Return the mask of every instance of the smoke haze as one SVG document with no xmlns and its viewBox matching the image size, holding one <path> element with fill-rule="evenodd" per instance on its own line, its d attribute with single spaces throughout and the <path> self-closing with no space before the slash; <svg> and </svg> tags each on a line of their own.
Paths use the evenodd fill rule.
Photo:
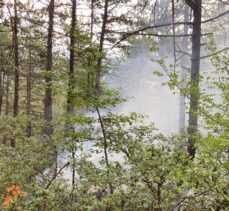
<svg viewBox="0 0 229 211">
<path fill-rule="evenodd" d="M 127 60 L 121 63 L 115 70 L 116 74 L 110 76 L 108 80 L 111 85 L 116 88 L 120 87 L 122 89 L 121 96 L 130 98 L 124 103 L 115 108 L 114 111 L 115 112 L 127 114 L 130 112 L 134 112 L 142 114 L 148 116 L 145 122 L 153 122 L 155 126 L 161 133 L 168 134 L 178 131 L 179 125 L 179 96 L 172 93 L 168 86 L 162 86 L 162 83 L 166 82 L 167 78 L 166 76 L 160 77 L 153 75 L 153 71 L 159 71 L 163 73 L 162 68 L 157 64 L 150 60 L 155 56 L 143 46 L 139 48 L 139 46 L 134 54 L 133 58 Z"/>
</svg>

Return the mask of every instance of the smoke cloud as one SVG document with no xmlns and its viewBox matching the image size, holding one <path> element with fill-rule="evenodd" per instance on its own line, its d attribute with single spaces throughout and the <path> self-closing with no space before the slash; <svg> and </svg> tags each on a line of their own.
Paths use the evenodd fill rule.
<svg viewBox="0 0 229 211">
<path fill-rule="evenodd" d="M 166 76 L 160 77 L 153 75 L 153 71 L 159 71 L 164 73 L 161 67 L 156 63 L 151 61 L 155 56 L 144 46 L 138 46 L 136 50 L 134 50 L 134 56 L 126 61 L 124 61 L 115 68 L 115 74 L 109 75 L 108 81 L 111 85 L 111 86 L 116 88 L 120 87 L 122 89 L 121 94 L 123 97 L 127 97 L 130 99 L 128 101 L 120 105 L 112 111 L 119 113 L 127 114 L 130 112 L 134 112 L 142 114 L 147 116 L 146 122 L 153 122 L 155 126 L 161 133 L 166 134 L 170 134 L 179 130 L 179 96 L 172 93 L 168 86 L 161 86 L 169 79 Z"/>
</svg>

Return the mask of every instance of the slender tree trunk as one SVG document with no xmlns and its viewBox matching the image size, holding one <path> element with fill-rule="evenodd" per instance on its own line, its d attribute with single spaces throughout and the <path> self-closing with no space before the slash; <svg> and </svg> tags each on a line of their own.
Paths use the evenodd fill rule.
<svg viewBox="0 0 229 211">
<path fill-rule="evenodd" d="M 176 54 L 176 45 L 175 30 L 175 24 L 174 26 L 175 20 L 175 4 L 174 0 L 172 0 L 172 19 L 173 27 L 172 29 L 174 37 L 173 38 L 173 50 L 174 64 L 174 71 L 176 71 L 176 65 L 177 61 Z"/>
<path fill-rule="evenodd" d="M 105 162 L 107 170 L 107 177 L 109 182 L 107 183 L 109 183 L 110 193 L 112 194 L 114 189 L 113 188 L 112 182 L 110 180 L 110 165 L 108 155 L 108 147 L 106 133 L 104 125 L 103 120 L 98 107 L 96 109 L 99 119 L 99 121 L 101 128 L 103 136 L 103 146 L 104 154 Z"/>
<path fill-rule="evenodd" d="M 187 4 L 191 7 L 193 11 L 193 15 L 194 19 L 193 22 L 192 43 L 192 49 L 191 68 L 191 72 L 190 91 L 191 89 L 190 98 L 189 119 L 188 131 L 189 135 L 188 144 L 187 150 L 191 158 L 195 157 L 196 150 L 195 145 L 198 129 L 198 116 L 197 112 L 198 112 L 199 90 L 199 83 L 200 61 L 200 52 L 201 30 L 201 12 L 202 0 L 194 0 L 192 1 L 186 0 Z"/>
<path fill-rule="evenodd" d="M 97 115 L 98 113 L 99 120 L 101 127 L 103 135 L 103 140 L 104 140 L 103 144 L 104 154 L 107 171 L 107 175 L 109 182 L 110 193 L 112 194 L 113 192 L 113 186 L 111 181 L 110 180 L 110 171 L 109 169 L 110 167 L 108 155 L 108 147 L 107 143 L 106 134 L 102 118 L 98 107 L 96 107 Z M 103 18 L 102 27 L 100 35 L 99 52 L 102 54 L 103 53 L 104 41 L 106 31 L 106 27 L 108 19 L 108 6 L 109 0 L 105 0 Z M 96 75 L 95 94 L 96 95 L 98 95 L 102 93 L 100 82 L 101 76 L 101 72 L 102 60 L 103 58 L 100 54 L 100 56 L 98 60 L 97 66 L 99 69 Z"/>
<path fill-rule="evenodd" d="M 99 51 L 102 55 L 103 51 L 104 39 L 105 37 L 106 27 L 108 19 L 108 6 L 109 6 L 108 4 L 109 0 L 105 0 L 104 10 L 102 26 L 100 37 L 99 50 Z M 101 55 L 100 56 L 99 60 L 98 58 L 98 63 L 97 65 L 99 70 L 98 71 L 96 75 L 96 83 L 95 85 L 96 93 L 99 94 L 102 92 L 100 83 L 101 75 L 101 71 L 102 59 L 103 59 Z"/>
<path fill-rule="evenodd" d="M 13 111 L 13 115 L 15 118 L 18 114 L 19 106 L 19 56 L 18 39 L 18 22 L 17 5 L 17 0 L 14 0 L 14 24 L 13 31 L 14 49 L 14 72 L 15 76 L 14 83 L 14 98 Z M 12 143 L 13 145 L 16 143 Z"/>
<path fill-rule="evenodd" d="M 73 90 L 75 85 L 74 86 L 75 79 L 74 75 L 75 69 L 75 58 L 76 32 L 76 0 L 72 0 L 72 18 L 71 22 L 70 39 L 70 51 L 69 68 L 69 72 L 68 76 L 69 76 L 68 86 L 67 105 L 67 113 L 68 117 L 70 117 L 74 116 L 74 98 L 75 98 Z M 72 192 L 74 192 L 75 186 L 75 166 L 76 168 L 75 159 L 75 150 L 76 152 L 74 140 L 70 140 L 72 141 L 72 153 L 71 151 L 72 157 Z M 74 129 L 72 124 L 67 124 L 67 130 L 69 131 L 73 131 Z"/>
<path fill-rule="evenodd" d="M 9 93 L 10 95 L 9 91 L 10 93 L 9 89 L 10 85 L 10 80 L 8 75 L 5 77 L 7 78 L 6 81 L 6 95 L 5 99 L 6 97 L 5 102 L 6 100 L 5 105 L 5 115 L 8 116 L 9 115 L 9 111 L 10 107 L 9 109 L 10 105 L 9 100 Z"/>
<path fill-rule="evenodd" d="M 156 210 L 161 211 L 162 211 L 162 205 L 161 207 L 162 203 L 161 200 L 162 202 L 161 194 L 161 185 L 159 182 L 157 185 L 157 206 Z"/>
<path fill-rule="evenodd" d="M 2 113 L 2 107 L 3 103 L 4 89 L 4 70 L 2 69 L 0 69 L 0 116 Z"/>
<path fill-rule="evenodd" d="M 69 75 L 68 87 L 67 106 L 67 111 L 68 115 L 73 115 L 74 113 L 74 108 L 73 101 L 74 95 L 73 97 L 74 83 L 74 78 L 75 60 L 75 51 L 76 39 L 75 35 L 76 31 L 76 0 L 72 0 L 72 18 L 71 22 L 70 39 L 70 51 L 69 68 L 69 72 L 68 77 Z"/>
<path fill-rule="evenodd" d="M 94 22 L 94 5 L 95 7 L 94 2 L 96 0 L 91 0 L 91 8 L 90 23 L 90 40 L 91 44 L 93 40 L 93 36 Z M 90 91 L 91 85 L 93 86 L 93 83 L 92 85 L 91 82 L 91 75 L 90 70 L 87 74 L 87 84 L 88 96 L 90 96 Z M 88 66 L 91 66 L 92 60 L 90 57 L 88 60 Z"/>
<path fill-rule="evenodd" d="M 0 115 L 2 114 L 3 100 L 5 88 L 4 86 L 6 85 L 4 85 L 5 81 L 5 75 L 4 66 L 4 62 L 3 53 L 1 53 L 1 60 L 0 75 Z"/>
<path fill-rule="evenodd" d="M 5 82 L 5 78 L 6 78 L 4 70 L 3 69 L 2 74 L 0 77 L 2 78 L 0 80 L 2 80 L 1 83 L 1 87 L 0 92 L 2 92 L 0 98 L 0 114 L 4 113 L 2 112 L 3 102 L 3 97 L 5 94 L 6 101 L 6 105 L 5 114 L 8 115 L 9 105 L 8 107 L 9 95 L 8 97 L 9 93 L 8 95 L 9 91 L 9 81 L 7 76 L 7 78 L 6 85 Z M 3 139 L 2 143 L 5 144 L 8 142 L 5 140 L 7 140 L 6 136 L 3 136 Z M 5 92 L 5 85 L 6 87 L 6 95 Z"/>
<path fill-rule="evenodd" d="M 179 107 L 179 126 L 180 130 L 184 129 L 185 127 L 186 117 L 186 113 L 185 96 L 181 93 L 180 92 Z M 184 82 L 187 78 L 187 72 L 186 68 L 188 63 L 187 55 L 183 55 L 183 57 L 181 63 L 181 78 Z M 188 39 L 187 37 L 183 37 L 182 40 L 182 50 L 187 53 L 188 53 Z M 184 22 L 188 22 L 189 20 L 189 8 L 187 4 L 185 4 L 184 13 Z M 188 25 L 184 25 L 184 34 L 188 34 L 188 30 L 189 26 Z M 182 88 L 184 88 L 186 87 L 186 83 L 185 85 L 184 83 Z"/>
<path fill-rule="evenodd" d="M 47 64 L 46 68 L 47 74 L 45 79 L 46 83 L 45 93 L 44 104 L 44 119 L 46 120 L 47 124 L 45 130 L 46 135 L 51 136 L 53 133 L 53 128 L 51 124 L 52 118 L 52 76 L 53 56 L 52 49 L 53 51 L 53 35 L 54 15 L 54 0 L 51 0 L 49 4 L 48 10 L 49 14 L 49 24 L 48 31 L 47 50 Z"/>
<path fill-rule="evenodd" d="M 31 60 L 32 60 L 31 55 L 31 49 L 29 49 L 29 65 L 28 67 L 26 80 L 27 82 L 27 91 L 26 95 L 27 93 L 26 102 L 26 112 L 28 120 L 27 125 L 27 136 L 30 137 L 32 133 L 31 116 L 31 88 L 32 90 L 31 82 L 32 78 L 31 80 L 32 69 Z"/>
<path fill-rule="evenodd" d="M 76 169 L 76 161 L 75 163 L 76 156 L 75 158 L 76 151 L 75 153 L 76 150 L 74 145 L 72 148 L 72 154 L 71 152 L 72 156 L 72 197 L 73 195 L 72 199 L 74 199 L 75 185 L 76 170 L 75 167 Z"/>
<path fill-rule="evenodd" d="M 13 111 L 13 116 L 16 117 L 17 117 L 19 109 L 19 54 L 18 37 L 18 22 L 17 5 L 17 0 L 14 0 L 14 15 L 13 32 L 14 50 L 14 87 L 14 94 Z M 11 139 L 11 146 L 13 147 L 17 146 L 16 145 L 15 139 Z"/>
<path fill-rule="evenodd" d="M 90 34 L 90 38 L 91 42 L 93 38 L 93 34 L 94 20 L 94 1 L 96 0 L 91 0 L 91 19 Z"/>
<path fill-rule="evenodd" d="M 186 111 L 185 96 L 184 96 L 181 91 L 179 101 L 179 129 L 181 130 L 185 128 L 186 116 Z M 186 67 L 188 66 L 189 62 L 187 55 L 183 55 L 183 57 L 181 61 L 181 78 L 183 81 L 187 80 L 187 72 Z M 181 206 L 180 203 L 184 198 L 187 195 L 188 189 L 182 192 L 183 193 L 178 194 L 177 199 L 177 203 L 178 205 L 173 208 L 173 211 L 179 211 Z M 182 40 L 181 45 L 182 43 L 182 51 L 188 53 L 188 39 L 187 37 L 183 37 Z M 184 22 L 188 22 L 189 20 L 189 8 L 187 4 L 185 4 L 184 7 Z M 189 26 L 188 25 L 184 25 L 184 34 L 188 34 L 188 30 Z M 183 84 L 182 88 L 186 88 L 187 84 Z"/>
</svg>

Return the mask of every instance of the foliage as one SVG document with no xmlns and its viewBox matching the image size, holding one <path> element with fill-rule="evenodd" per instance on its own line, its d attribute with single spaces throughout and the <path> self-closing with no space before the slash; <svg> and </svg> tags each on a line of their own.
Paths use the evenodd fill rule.
<svg viewBox="0 0 229 211">
<path fill-rule="evenodd" d="M 76 59 L 75 74 L 69 76 L 68 72 L 69 64 L 68 52 L 70 48 L 66 34 L 69 34 L 69 13 L 57 10 L 56 14 L 62 31 L 56 34 L 54 41 L 64 43 L 66 50 L 55 49 L 53 55 L 53 72 L 46 72 L 45 67 L 45 42 L 46 32 L 42 26 L 46 21 L 42 15 L 46 8 L 36 9 L 30 20 L 26 17 L 21 15 L 25 22 L 20 22 L 20 66 L 21 70 L 20 97 L 21 112 L 16 117 L 12 117 L 13 71 L 13 65 L 10 61 L 14 59 L 10 45 L 12 41 L 10 27 L 1 23 L 0 38 L 2 67 L 0 77 L 9 85 L 3 87 L 4 97 L 1 105 L 2 111 L 0 115 L 0 210 L 37 210 L 41 211 L 108 210 L 151 210 L 158 211 L 171 210 L 177 206 L 184 210 L 228 210 L 229 204 L 228 180 L 229 176 L 228 152 L 229 146 L 228 97 L 228 55 L 224 53 L 214 55 L 216 48 L 213 37 L 207 47 L 213 54 L 211 60 L 214 70 L 211 74 L 201 76 L 200 81 L 203 85 L 200 90 L 191 90 L 192 85 L 181 79 L 180 73 L 175 71 L 179 64 L 166 65 L 165 59 L 161 58 L 152 61 L 161 66 L 169 78 L 167 84 L 172 90 L 179 91 L 187 97 L 193 92 L 200 95 L 200 101 L 197 115 L 203 119 L 202 130 L 198 136 L 196 144 L 197 152 L 195 159 L 191 160 L 186 150 L 189 136 L 185 130 L 173 135 L 167 136 L 159 133 L 153 124 L 146 124 L 144 116 L 135 113 L 125 114 L 119 114 L 112 112 L 112 108 L 125 101 L 119 94 L 119 89 L 112 89 L 106 84 L 103 76 L 107 74 L 112 67 L 107 49 L 101 49 L 99 39 L 92 39 L 87 27 L 79 20 L 75 34 L 77 41 L 74 50 Z M 43 107 L 42 102 L 46 84 L 44 79 L 48 74 L 52 79 L 53 108 L 54 120 L 50 123 L 54 128 L 54 133 L 51 137 L 44 135 Z M 130 25 L 135 23 L 121 14 L 111 18 L 106 30 L 107 36 L 105 42 L 112 44 L 118 40 L 112 27 L 112 23 Z M 144 41 L 154 51 L 159 51 L 157 39 L 136 37 L 129 39 L 129 45 L 121 53 L 129 55 L 129 48 Z M 101 73 L 102 93 L 97 93 L 95 86 L 98 73 Z M 29 69 L 32 74 L 32 90 L 27 89 Z M 95 0 L 95 6 L 99 11 L 105 1 Z M 114 0 L 111 4 L 114 10 L 119 3 L 127 3 L 127 0 L 119 1 Z M 31 109 L 28 113 L 28 94 L 31 90 Z M 69 104 L 68 99 L 74 111 L 70 114 L 66 111 Z M 163 76 L 162 71 L 155 71 L 153 75 Z M 93 17 L 96 24 L 101 21 L 100 17 Z M 28 125 L 32 125 L 32 134 L 28 134 Z M 10 144 L 13 140 L 17 144 L 13 149 Z M 143 2 L 134 8 L 141 9 Z M 28 40 L 23 35 L 28 35 L 33 41 Z"/>
</svg>

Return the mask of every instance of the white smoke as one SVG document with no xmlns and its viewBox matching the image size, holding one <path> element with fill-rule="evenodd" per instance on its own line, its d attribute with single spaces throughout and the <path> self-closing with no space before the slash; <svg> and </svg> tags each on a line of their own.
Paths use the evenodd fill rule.
<svg viewBox="0 0 229 211">
<path fill-rule="evenodd" d="M 155 56 L 148 50 L 143 46 L 142 47 L 138 47 L 136 52 L 134 53 L 134 57 L 125 61 L 118 65 L 115 70 L 116 74 L 113 75 L 108 78 L 109 83 L 111 83 L 111 86 L 118 88 L 119 87 L 122 89 L 121 94 L 122 96 L 131 98 L 128 101 L 120 105 L 114 109 L 114 112 L 127 114 L 130 112 L 136 112 L 148 116 L 145 122 L 153 122 L 160 132 L 164 134 L 170 134 L 178 131 L 179 123 L 179 96 L 172 93 L 168 86 L 162 86 L 162 83 L 166 82 L 168 79 L 166 76 L 160 77 L 153 75 L 153 71 L 159 71 L 163 72 L 162 68 L 156 63 L 151 61 Z"/>
</svg>

